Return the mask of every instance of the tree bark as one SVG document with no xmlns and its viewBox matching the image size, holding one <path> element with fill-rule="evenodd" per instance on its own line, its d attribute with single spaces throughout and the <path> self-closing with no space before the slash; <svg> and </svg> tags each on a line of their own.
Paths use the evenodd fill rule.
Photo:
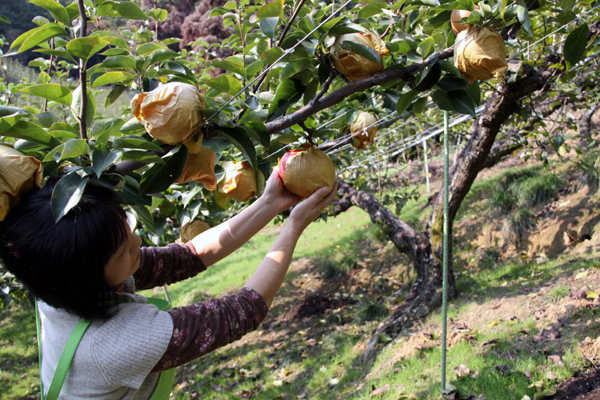
<svg viewBox="0 0 600 400">
<path fill-rule="evenodd" d="M 582 150 L 582 151 L 586 151 L 590 142 L 592 139 L 590 131 L 591 125 L 591 121 L 594 114 L 598 108 L 598 103 L 589 110 L 578 120 L 577 125 L 579 136 L 579 144 Z"/>
</svg>

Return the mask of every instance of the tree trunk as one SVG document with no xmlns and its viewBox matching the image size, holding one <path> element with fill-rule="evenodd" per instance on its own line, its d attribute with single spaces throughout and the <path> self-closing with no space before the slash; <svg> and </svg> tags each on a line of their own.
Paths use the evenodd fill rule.
<svg viewBox="0 0 600 400">
<path fill-rule="evenodd" d="M 443 196 L 436 196 L 429 227 L 424 233 L 419 233 L 384 206 L 371 194 L 357 190 L 345 183 L 341 182 L 337 191 L 341 198 L 335 205 L 335 213 L 339 214 L 354 205 L 360 207 L 368 213 L 372 222 L 380 226 L 399 251 L 410 256 L 417 276 L 408 297 L 374 333 L 363 356 L 363 361 L 368 362 L 377 347 L 381 334 L 385 333 L 394 338 L 404 329 L 408 328 L 442 304 L 442 274 L 443 224 Z M 498 91 L 491 96 L 487 103 L 483 113 L 475 122 L 469 141 L 461 153 L 457 162 L 450 172 L 451 176 L 449 190 L 450 243 L 448 281 L 449 297 L 453 298 L 457 295 L 452 267 L 452 223 L 461 204 L 479 172 L 489 164 L 489 156 L 497 134 L 505 121 L 514 113 L 520 111 L 522 98 L 542 88 L 549 76 L 543 76 L 532 70 L 511 83 L 501 83 L 498 87 Z"/>
</svg>

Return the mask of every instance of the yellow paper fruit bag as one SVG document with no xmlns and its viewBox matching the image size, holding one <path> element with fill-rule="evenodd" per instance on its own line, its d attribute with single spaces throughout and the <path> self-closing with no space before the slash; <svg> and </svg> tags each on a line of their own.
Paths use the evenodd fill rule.
<svg viewBox="0 0 600 400">
<path fill-rule="evenodd" d="M 366 112 L 360 112 L 357 116 L 354 122 L 350 124 L 351 133 L 354 140 L 353 146 L 357 149 L 363 149 L 372 144 L 377 136 L 378 128 L 376 124 L 377 122 L 377 118 L 371 114 Z"/>
<path fill-rule="evenodd" d="M 335 168 L 330 158 L 320 150 L 310 147 L 305 150 L 294 150 L 286 153 L 280 161 L 278 173 L 288 191 L 304 198 L 310 197 L 315 191 L 322 187 L 326 186 L 332 189 L 335 182 Z"/>
<path fill-rule="evenodd" d="M 21 196 L 32 189 L 34 185 L 40 188 L 43 186 L 43 174 L 41 162 L 34 157 L 26 156 L 17 150 L 4 144 L 0 144 L 0 221 L 4 220 L 11 207 L 17 206 Z"/>
<path fill-rule="evenodd" d="M 474 80 L 479 80 L 484 81 L 494 77 L 498 78 L 502 77 L 509 67 L 506 61 L 506 53 L 504 39 L 492 28 L 479 27 L 475 25 L 470 25 L 467 29 L 461 32 L 457 37 L 454 52 L 454 61 L 455 65 L 467 81 L 472 84 Z"/>
<path fill-rule="evenodd" d="M 184 166 L 183 171 L 179 178 L 173 183 L 183 183 L 191 181 L 195 181 L 203 184 L 209 190 L 215 190 L 217 186 L 217 178 L 214 172 L 214 168 L 216 160 L 216 154 L 210 149 L 206 147 L 202 147 L 198 153 L 189 153 L 188 158 Z"/>
<path fill-rule="evenodd" d="M 253 168 L 246 162 L 227 161 L 222 164 L 225 171 L 225 176 L 218 187 L 218 191 L 222 194 L 230 198 L 243 202 L 248 201 L 249 199 L 257 194 L 257 184 L 255 174 Z"/>
<path fill-rule="evenodd" d="M 331 48 L 331 53 L 333 66 L 349 80 L 354 81 L 365 79 L 374 75 L 383 69 L 383 66 L 376 63 L 348 50 L 342 48 L 342 42 L 349 41 L 369 47 L 375 50 L 381 57 L 390 53 L 384 42 L 379 38 L 377 34 L 370 32 L 364 33 L 355 33 L 345 34 L 337 37 Z"/>
<path fill-rule="evenodd" d="M 161 86 L 149 92 L 137 94 L 131 101 L 131 111 L 152 137 L 170 145 L 176 145 L 181 143 L 204 122 L 204 115 L 200 110 L 206 106 L 204 100 L 196 88 L 189 84 L 178 82 L 172 82 Z"/>
<path fill-rule="evenodd" d="M 210 225 L 204 221 L 196 219 L 191 222 L 183 226 L 180 231 L 180 237 L 182 242 L 186 243 L 201 233 L 209 229 L 210 229 Z"/>
</svg>

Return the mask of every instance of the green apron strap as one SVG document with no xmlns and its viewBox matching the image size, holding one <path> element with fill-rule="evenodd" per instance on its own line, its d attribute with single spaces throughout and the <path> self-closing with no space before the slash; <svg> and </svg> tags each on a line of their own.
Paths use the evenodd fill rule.
<svg viewBox="0 0 600 400">
<path fill-rule="evenodd" d="M 38 303 L 36 298 L 35 301 L 36 323 L 37 334 L 38 350 L 39 361 L 40 377 L 40 386 L 41 396 L 42 400 L 44 399 L 44 397 L 43 392 L 44 394 L 43 384 L 41 378 L 42 357 L 41 336 L 41 325 L 38 307 Z"/>
<path fill-rule="evenodd" d="M 91 322 L 90 320 L 80 319 L 69 338 L 61 356 L 50 387 L 46 396 L 44 397 L 43 385 L 41 383 L 41 396 L 43 400 L 56 400 L 58 396 L 75 353 L 81 339 Z M 157 385 L 150 399 L 151 400 L 168 400 L 174 383 L 176 369 L 174 368 L 160 373 Z M 41 326 L 39 314 L 36 301 L 36 321 L 38 336 L 38 343 L 40 370 L 40 383 L 41 381 L 42 351 L 41 348 Z M 151 298 L 146 302 L 155 305 L 159 310 L 164 311 L 171 308 L 170 303 L 166 300 Z"/>
<path fill-rule="evenodd" d="M 57 399 L 64 382 L 67 373 L 77 348 L 83 335 L 91 323 L 91 320 L 80 319 L 69 338 L 61 356 L 45 400 L 55 400 Z"/>
<path fill-rule="evenodd" d="M 174 384 L 175 380 L 176 367 L 171 369 L 167 370 L 160 373 L 158 382 L 152 395 L 149 400 L 168 400 Z M 171 309 L 170 303 L 166 300 L 155 298 L 148 298 L 147 303 L 155 305 L 159 310 L 164 311 Z"/>
</svg>

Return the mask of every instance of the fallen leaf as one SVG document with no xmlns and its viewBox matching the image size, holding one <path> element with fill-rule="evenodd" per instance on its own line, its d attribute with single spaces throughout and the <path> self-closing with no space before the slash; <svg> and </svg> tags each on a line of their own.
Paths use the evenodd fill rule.
<svg viewBox="0 0 600 400">
<path fill-rule="evenodd" d="M 498 325 L 499 323 L 499 321 L 498 320 L 495 320 L 491 321 L 488 325 L 488 327 L 492 327 Z"/>
<path fill-rule="evenodd" d="M 283 381 L 281 380 L 275 380 L 272 382 L 273 386 L 277 387 L 281 387 L 283 385 Z"/>
<path fill-rule="evenodd" d="M 563 366 L 565 365 L 563 361 L 562 361 L 560 356 L 558 355 L 551 355 L 547 358 L 550 358 L 548 359 L 554 363 L 552 364 L 555 364 L 562 367 Z"/>
<path fill-rule="evenodd" d="M 532 379 L 532 373 L 528 370 L 527 370 L 523 372 L 526 377 L 530 379 Z"/>
<path fill-rule="evenodd" d="M 553 396 L 556 394 L 556 391 L 547 389 L 548 390 L 545 390 L 541 393 L 536 393 L 533 400 L 536 400 Z"/>
<path fill-rule="evenodd" d="M 589 290 L 588 292 L 587 290 L 586 297 L 588 299 L 596 299 L 600 296 L 597 293 L 591 290 Z"/>
<path fill-rule="evenodd" d="M 479 374 L 479 371 L 474 371 L 472 374 L 472 378 L 474 379 L 478 378 Z"/>
<path fill-rule="evenodd" d="M 551 380 L 555 380 L 557 379 L 557 375 L 552 371 L 548 371 L 546 374 L 546 379 Z"/>
<path fill-rule="evenodd" d="M 381 332 L 378 336 L 379 341 L 385 344 L 386 344 L 392 341 L 393 340 L 387 333 L 383 332 Z"/>
<path fill-rule="evenodd" d="M 543 329 L 541 333 L 541 335 L 549 339 L 554 340 L 560 337 L 560 332 L 554 327 L 550 329 Z"/>
<path fill-rule="evenodd" d="M 481 347 L 484 348 L 489 347 L 493 347 L 497 346 L 498 342 L 498 339 L 492 339 L 483 343 L 482 343 Z"/>
<path fill-rule="evenodd" d="M 466 365 L 462 364 L 456 366 L 454 370 L 458 378 L 462 378 L 470 375 L 470 371 L 468 367 Z"/>
<path fill-rule="evenodd" d="M 385 393 L 389 391 L 390 389 L 390 388 L 389 384 L 387 384 L 382 387 L 373 391 L 372 393 L 372 397 L 373 396 Z"/>
<path fill-rule="evenodd" d="M 337 378 L 330 378 L 329 381 L 329 385 L 332 386 L 337 386 L 335 385 L 339 384 L 339 379 Z"/>
<path fill-rule="evenodd" d="M 574 279 L 577 280 L 582 279 L 588 276 L 589 270 L 586 270 L 582 272 L 577 273 Z"/>
</svg>

